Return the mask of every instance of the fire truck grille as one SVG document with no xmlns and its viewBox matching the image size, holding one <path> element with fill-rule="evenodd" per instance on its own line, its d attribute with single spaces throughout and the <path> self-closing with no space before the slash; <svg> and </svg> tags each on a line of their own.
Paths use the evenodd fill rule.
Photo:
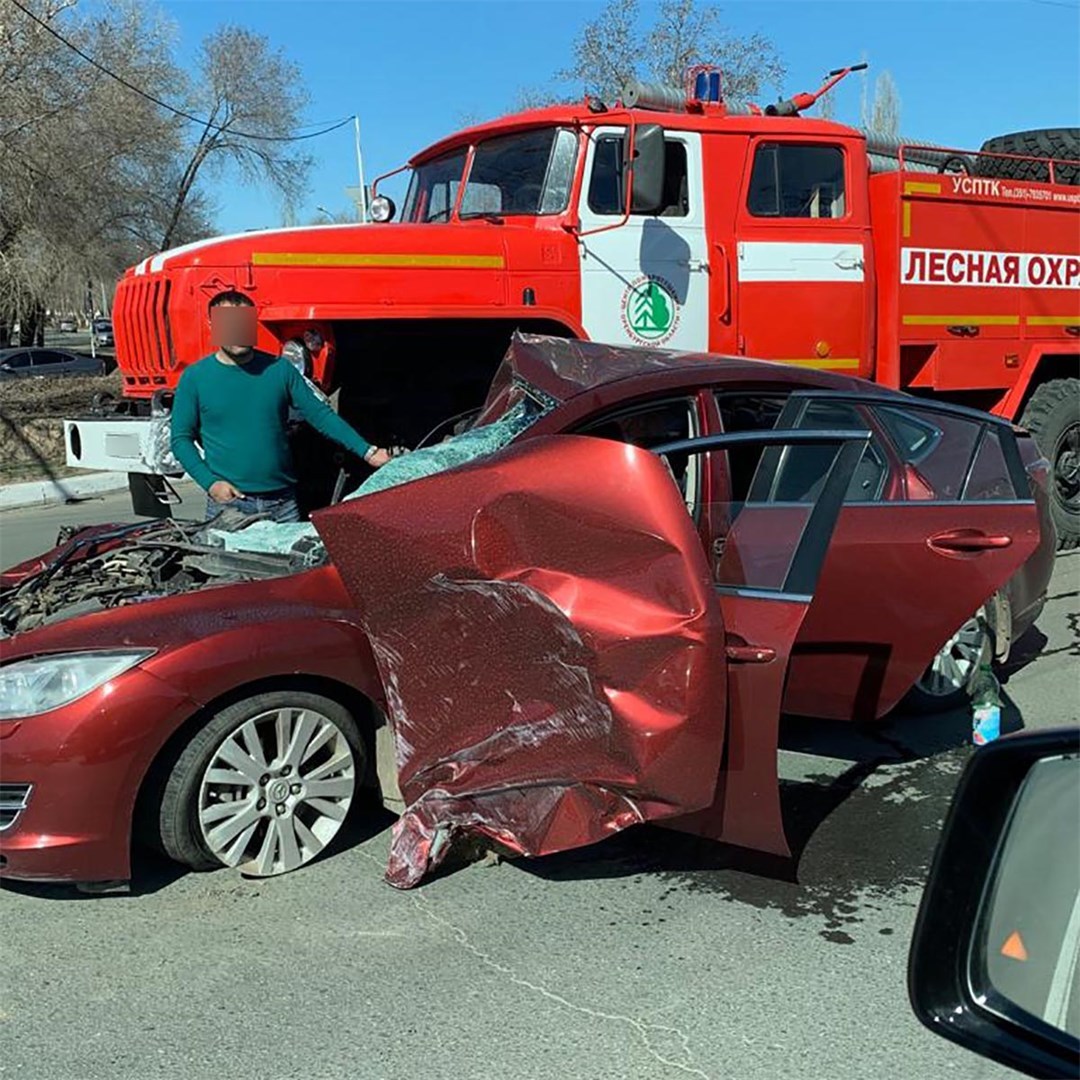
<svg viewBox="0 0 1080 1080">
<path fill-rule="evenodd" d="M 156 377 L 161 377 L 176 364 L 168 313 L 168 304 L 171 287 L 170 281 L 146 275 L 127 279 L 118 289 L 114 322 L 118 357 L 128 377 L 136 377 L 140 382 Z"/>
</svg>

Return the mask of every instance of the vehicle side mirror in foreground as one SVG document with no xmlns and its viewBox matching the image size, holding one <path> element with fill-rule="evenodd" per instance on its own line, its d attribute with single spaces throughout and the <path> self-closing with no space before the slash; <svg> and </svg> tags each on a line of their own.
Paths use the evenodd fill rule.
<svg viewBox="0 0 1080 1080">
<path fill-rule="evenodd" d="M 993 1060 L 1038 1078 L 1078 1077 L 1080 1069 L 1080 728 L 1027 732 L 978 749 L 967 765 L 947 816 L 919 912 L 909 959 L 909 992 L 916 1015 L 931 1030 Z"/>
</svg>

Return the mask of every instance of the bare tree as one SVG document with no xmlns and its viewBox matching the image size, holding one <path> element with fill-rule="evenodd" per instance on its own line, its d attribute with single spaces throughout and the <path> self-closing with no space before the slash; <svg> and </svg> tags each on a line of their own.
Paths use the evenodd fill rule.
<svg viewBox="0 0 1080 1080">
<path fill-rule="evenodd" d="M 872 99 L 868 98 L 866 82 L 864 80 L 861 107 L 861 122 L 863 127 L 872 133 L 896 139 L 900 138 L 900 113 L 901 103 L 895 81 L 888 70 L 879 73 L 875 82 Z"/>
<path fill-rule="evenodd" d="M 571 64 L 555 76 L 562 83 L 583 86 L 587 93 L 607 101 L 615 100 L 628 78 L 638 77 L 681 86 L 686 67 L 699 63 L 713 63 L 724 70 L 724 95 L 730 99 L 747 99 L 759 94 L 767 87 L 779 85 L 786 71 L 774 44 L 760 32 L 743 37 L 731 34 L 723 25 L 721 9 L 701 0 L 660 0 L 651 23 L 643 23 L 639 0 L 610 0 L 598 17 L 585 25 L 573 43 Z"/>
<path fill-rule="evenodd" d="M 207 118 L 186 153 L 186 162 L 175 190 L 172 212 L 159 244 L 163 250 L 174 242 L 186 206 L 202 169 L 214 172 L 233 166 L 246 183 L 267 183 L 281 195 L 288 214 L 306 188 L 306 173 L 312 163 L 311 158 L 294 150 L 293 138 L 308 100 L 298 66 L 270 46 L 268 38 L 241 27 L 225 26 L 203 40 L 200 63 L 188 96 L 192 111 Z"/>
<path fill-rule="evenodd" d="M 105 73 L 103 67 L 154 95 L 166 94 L 180 76 L 171 59 L 172 26 L 136 0 L 114 1 L 106 17 L 81 19 L 71 0 L 31 0 L 26 4 L 40 23 L 8 4 L 0 8 L 0 343 L 7 342 L 7 329 L 18 316 L 24 341 L 40 337 L 44 310 L 62 296 L 85 297 L 87 280 L 112 283 L 124 267 L 153 251 L 172 207 L 166 194 L 174 180 L 182 133 L 180 121 Z M 180 235 L 202 234 L 208 227 L 203 200 L 192 201 L 179 225 Z M 49 31 L 50 27 L 101 65 L 94 67 Z"/>
</svg>

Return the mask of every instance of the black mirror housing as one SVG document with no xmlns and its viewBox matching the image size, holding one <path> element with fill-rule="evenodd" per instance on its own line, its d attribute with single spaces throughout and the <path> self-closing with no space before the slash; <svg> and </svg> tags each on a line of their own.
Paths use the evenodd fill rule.
<svg viewBox="0 0 1080 1080">
<path fill-rule="evenodd" d="M 912 1007 L 922 1023 L 935 1033 L 995 1061 L 1035 1077 L 1075 1077 L 1080 1074 L 1080 1038 L 1017 1006 L 988 975 L 991 949 L 1025 964 L 1030 961 L 1019 934 L 990 936 L 1000 888 L 1008 878 L 1010 854 L 1037 852 L 1047 865 L 1068 864 L 1076 846 L 1076 809 L 1080 801 L 1072 776 L 1068 776 L 1070 794 L 1062 801 L 1060 784 L 1056 796 L 1058 813 L 1039 816 L 1047 825 L 1037 844 L 1026 830 L 1016 827 L 1038 765 L 1054 758 L 1080 771 L 1080 727 L 1032 731 L 1004 738 L 977 751 L 967 765 L 947 815 L 919 911 L 909 957 L 908 986 Z M 1042 927 L 1053 875 L 1024 875 L 1024 911 Z M 1076 941 L 1061 941 L 1064 962 L 1075 961 Z M 1030 962 L 1060 960 L 1043 949 L 1031 954 Z M 1072 900 L 1080 911 L 1079 893 Z M 1059 894 L 1055 907 L 1065 907 Z"/>
<path fill-rule="evenodd" d="M 630 131 L 624 136 L 623 151 L 623 160 L 628 180 L 631 184 L 631 213 L 652 213 L 662 208 L 665 171 L 665 150 L 664 129 L 658 124 L 638 124 L 634 131 L 634 152 L 632 162 L 629 155 Z"/>
</svg>

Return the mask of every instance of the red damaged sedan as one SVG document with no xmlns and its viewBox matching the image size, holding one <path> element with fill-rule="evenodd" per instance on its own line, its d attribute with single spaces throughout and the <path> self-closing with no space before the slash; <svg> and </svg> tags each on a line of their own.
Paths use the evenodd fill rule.
<svg viewBox="0 0 1080 1080">
<path fill-rule="evenodd" d="M 780 711 L 863 721 L 883 715 L 914 689 L 933 702 L 960 693 L 981 650 L 1002 653 L 1039 611 L 1052 567 L 1054 538 L 1044 499 L 1045 467 L 1026 435 L 987 415 L 912 398 L 851 379 L 760 362 L 516 337 L 480 415 L 466 432 L 391 462 L 346 500 L 291 525 L 221 515 L 211 523 L 155 522 L 81 530 L 50 552 L 4 574 L 0 599 L 0 874 L 23 880 L 127 881 L 135 842 L 147 842 L 196 870 L 228 865 L 257 876 L 298 868 L 330 845 L 366 786 L 397 812 L 387 880 L 403 888 L 416 883 L 468 833 L 514 854 L 539 855 L 590 843 L 637 822 L 652 821 L 758 850 L 786 854 L 775 762 Z"/>
</svg>

